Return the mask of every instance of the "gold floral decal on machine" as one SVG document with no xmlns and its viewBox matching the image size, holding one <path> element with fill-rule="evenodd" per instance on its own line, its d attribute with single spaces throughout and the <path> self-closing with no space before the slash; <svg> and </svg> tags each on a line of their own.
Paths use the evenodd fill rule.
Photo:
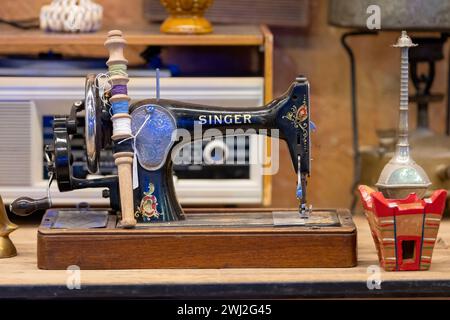
<svg viewBox="0 0 450 320">
<path fill-rule="evenodd" d="M 302 122 L 303 122 L 308 119 L 308 108 L 306 102 L 306 98 L 304 98 L 303 103 L 298 109 L 295 105 L 292 106 L 290 110 L 282 118 L 285 118 L 292 122 L 295 128 L 303 127 L 302 126 Z"/>
<path fill-rule="evenodd" d="M 155 189 L 153 184 L 149 182 L 149 188 L 147 192 L 144 192 L 144 196 L 141 201 L 140 205 L 135 213 L 135 216 L 138 217 L 141 215 L 146 219 L 157 218 L 161 215 L 160 214 L 157 209 L 158 203 L 157 199 L 155 195 L 153 195 L 154 189 Z"/>
</svg>

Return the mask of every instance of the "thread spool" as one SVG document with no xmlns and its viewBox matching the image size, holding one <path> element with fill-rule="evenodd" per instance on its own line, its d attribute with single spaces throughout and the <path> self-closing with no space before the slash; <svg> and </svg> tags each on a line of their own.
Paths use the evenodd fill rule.
<svg viewBox="0 0 450 320">
<path fill-rule="evenodd" d="M 118 168 L 119 182 L 120 196 L 122 212 L 122 218 L 120 222 L 120 226 L 124 228 L 132 228 L 136 225 L 136 221 L 134 217 L 133 196 L 132 189 L 132 174 L 133 152 L 119 152 L 114 154 L 115 163 Z M 123 192 L 124 189 L 128 192 Z"/>
<path fill-rule="evenodd" d="M 122 95 L 127 95 L 128 91 L 127 90 L 127 86 L 125 85 L 121 85 L 117 84 L 119 85 L 114 85 L 111 90 L 111 94 L 112 96 L 121 94 Z"/>
<path fill-rule="evenodd" d="M 127 42 L 123 37 L 122 31 L 118 30 L 112 30 L 108 32 L 108 38 L 105 42 L 105 46 L 109 49 L 109 60 L 105 63 L 109 66 L 115 64 L 121 64 L 128 65 L 128 60 L 124 56 L 123 50 L 127 43 Z"/>
<path fill-rule="evenodd" d="M 121 75 L 128 76 L 127 71 L 127 66 L 124 64 L 110 64 L 108 70 L 111 76 L 117 75 Z"/>
<path fill-rule="evenodd" d="M 119 113 L 121 114 L 116 114 L 111 117 L 113 124 L 113 132 L 112 139 L 115 140 L 131 137 L 132 136 L 131 125 L 131 117 L 129 114 Z"/>
<path fill-rule="evenodd" d="M 127 95 L 121 94 L 118 94 L 114 95 L 109 99 L 111 103 L 117 102 L 120 101 L 125 101 L 129 102 L 130 100 L 129 96 Z M 128 111 L 127 112 L 128 114 Z"/>
<path fill-rule="evenodd" d="M 128 101 L 124 100 L 126 101 L 120 101 L 112 102 L 112 113 L 113 115 L 117 114 L 122 113 L 128 114 L 129 105 Z"/>
<path fill-rule="evenodd" d="M 105 44 L 109 51 L 110 56 L 107 62 L 109 72 L 108 72 L 110 83 L 112 87 L 112 96 L 109 100 L 113 107 L 113 115 L 111 118 L 113 125 L 113 133 L 112 138 L 116 143 L 120 143 L 120 140 L 128 139 L 132 137 L 131 125 L 131 116 L 128 114 L 129 110 L 129 98 L 127 94 L 127 85 L 128 81 L 127 66 L 128 61 L 124 57 L 123 53 L 126 42 L 122 36 L 122 32 L 118 30 L 113 30 L 108 33 L 108 38 Z M 120 193 L 122 217 L 119 225 L 124 228 L 131 228 L 135 226 L 136 222 L 134 215 L 133 188 L 132 181 L 133 149 L 128 143 L 129 150 L 125 149 L 123 152 L 114 152 L 115 163 L 118 168 L 119 187 Z"/>
<path fill-rule="evenodd" d="M 128 77 L 126 76 L 120 75 L 116 75 L 114 76 L 110 76 L 109 79 L 109 83 L 112 85 L 110 86 L 121 85 L 127 85 L 129 81 Z"/>
</svg>

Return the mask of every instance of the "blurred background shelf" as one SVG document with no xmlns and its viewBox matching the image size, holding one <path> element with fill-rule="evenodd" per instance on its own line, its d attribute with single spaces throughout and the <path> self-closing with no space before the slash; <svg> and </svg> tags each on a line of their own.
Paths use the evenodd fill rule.
<svg viewBox="0 0 450 320">
<path fill-rule="evenodd" d="M 266 38 L 269 32 L 266 26 L 248 25 L 219 25 L 215 26 L 214 33 L 203 35 L 169 35 L 160 33 L 159 28 L 159 24 L 151 24 L 140 28 L 132 27 L 119 28 L 121 26 L 114 25 L 110 27 L 104 27 L 101 31 L 93 33 L 79 33 L 71 34 L 46 32 L 39 30 L 19 30 L 9 27 L 0 27 L 0 46 L 33 46 L 38 45 L 42 46 L 67 45 L 103 45 L 106 38 L 107 31 L 111 29 L 122 29 L 129 45 L 138 45 L 161 46 L 171 45 L 186 46 L 243 46 L 264 45 Z"/>
</svg>

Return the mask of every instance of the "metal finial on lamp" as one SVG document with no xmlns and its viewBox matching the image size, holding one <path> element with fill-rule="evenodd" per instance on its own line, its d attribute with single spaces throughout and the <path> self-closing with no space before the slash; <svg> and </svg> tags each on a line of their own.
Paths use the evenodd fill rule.
<svg viewBox="0 0 450 320">
<path fill-rule="evenodd" d="M 406 31 L 402 31 L 401 35 L 398 39 L 397 43 L 393 46 L 401 49 L 401 74 L 400 97 L 400 109 L 399 118 L 398 139 L 394 156 L 383 169 L 378 181 L 376 185 L 386 198 L 391 198 L 398 199 L 406 197 L 410 193 L 415 192 L 419 198 L 423 197 L 427 189 L 432 184 L 424 170 L 411 158 L 410 153 L 408 137 L 408 105 L 409 101 L 408 88 L 408 73 L 409 67 L 408 54 L 409 48 L 417 45 L 412 42 L 411 38 L 407 35 Z"/>
</svg>

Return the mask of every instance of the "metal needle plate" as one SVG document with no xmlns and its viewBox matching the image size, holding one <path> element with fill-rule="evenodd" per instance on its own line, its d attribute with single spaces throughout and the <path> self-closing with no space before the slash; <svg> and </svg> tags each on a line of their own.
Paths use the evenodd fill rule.
<svg viewBox="0 0 450 320">
<path fill-rule="evenodd" d="M 53 229 L 81 229 L 102 228 L 106 227 L 108 219 L 108 211 L 97 211 L 63 210 L 59 210 L 55 221 L 51 227 Z"/>
<path fill-rule="evenodd" d="M 341 226 L 337 213 L 334 211 L 312 211 L 308 218 L 301 218 L 298 211 L 280 211 L 276 212 L 273 212 L 273 220 L 274 226 L 297 226 L 318 227 L 322 227 Z"/>
</svg>

